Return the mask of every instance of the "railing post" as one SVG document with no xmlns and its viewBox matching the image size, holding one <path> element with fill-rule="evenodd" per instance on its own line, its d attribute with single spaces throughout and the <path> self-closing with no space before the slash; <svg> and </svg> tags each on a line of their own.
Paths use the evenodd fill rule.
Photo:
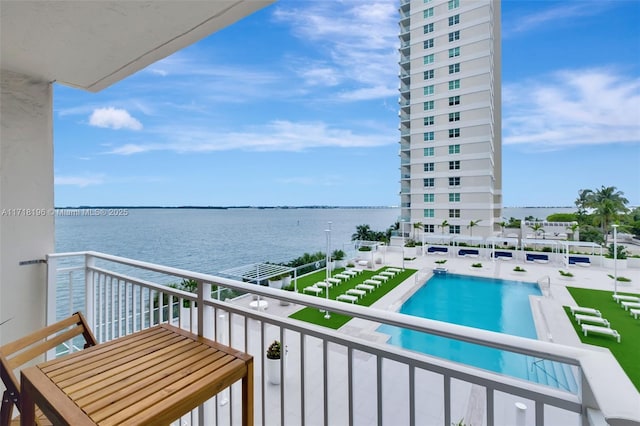
<svg viewBox="0 0 640 426">
<path fill-rule="evenodd" d="M 198 302 L 197 304 L 198 308 L 197 312 L 198 318 L 197 331 L 199 336 L 209 338 L 215 341 L 213 322 L 213 310 L 210 306 L 206 306 L 204 302 L 212 300 L 211 293 L 212 284 L 198 280 L 197 295 Z"/>
<path fill-rule="evenodd" d="M 56 298 L 57 294 L 57 259 L 47 255 L 47 270 L 46 303 L 46 326 L 55 323 L 57 319 L 57 302 Z"/>
<path fill-rule="evenodd" d="M 95 311 L 94 300 L 95 294 L 94 275 L 93 271 L 88 268 L 95 267 L 95 258 L 89 254 L 85 254 L 85 311 L 84 313 L 87 320 L 93 330 L 97 330 L 94 313 Z"/>
</svg>

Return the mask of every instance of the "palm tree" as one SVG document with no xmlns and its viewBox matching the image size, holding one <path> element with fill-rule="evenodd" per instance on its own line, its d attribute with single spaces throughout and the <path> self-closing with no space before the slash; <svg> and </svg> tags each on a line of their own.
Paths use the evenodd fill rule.
<svg viewBox="0 0 640 426">
<path fill-rule="evenodd" d="M 470 232 L 470 236 L 472 237 L 472 228 L 478 225 L 478 223 L 482 220 L 480 219 L 475 221 L 471 220 L 467 226 L 467 230 L 468 228 Z"/>
<path fill-rule="evenodd" d="M 501 230 L 501 236 L 505 237 L 504 236 L 504 230 L 507 225 L 507 222 L 503 221 L 501 222 L 499 222 L 498 225 L 500 226 Z"/>
<path fill-rule="evenodd" d="M 575 235 L 576 233 L 579 229 L 579 224 L 577 223 L 575 223 L 568 227 L 567 226 L 567 230 L 571 231 L 572 236 L 572 240 L 576 241 Z"/>
<path fill-rule="evenodd" d="M 544 234 L 544 230 L 541 224 L 537 222 L 533 223 L 535 224 L 528 226 L 534 231 L 534 235 L 538 236 L 539 231 L 542 231 Z"/>
<path fill-rule="evenodd" d="M 368 241 L 372 231 L 369 225 L 365 224 L 362 225 L 360 225 L 356 226 L 356 231 L 357 232 L 352 235 L 352 241 L 360 240 L 361 241 Z"/>
<path fill-rule="evenodd" d="M 626 206 L 628 202 L 622 191 L 617 191 L 616 187 L 602 187 L 595 191 L 591 191 L 585 195 L 586 199 L 585 207 L 594 208 L 594 216 L 601 226 L 601 229 L 605 237 L 606 242 L 609 225 L 618 217 L 620 213 L 624 213 L 628 210 Z"/>
<path fill-rule="evenodd" d="M 588 189 L 581 189 L 578 193 L 578 197 L 575 202 L 577 209 L 577 215 L 580 220 L 586 216 L 590 198 L 593 196 L 593 191 Z"/>
<path fill-rule="evenodd" d="M 423 223 L 419 222 L 417 222 L 413 224 L 413 225 L 414 240 L 418 239 L 416 237 L 417 230 L 421 230 L 425 228 L 424 227 Z"/>
<path fill-rule="evenodd" d="M 444 236 L 444 229 L 445 227 L 449 227 L 449 224 L 447 220 L 445 220 L 440 224 L 437 226 L 442 229 L 442 233 Z"/>
</svg>

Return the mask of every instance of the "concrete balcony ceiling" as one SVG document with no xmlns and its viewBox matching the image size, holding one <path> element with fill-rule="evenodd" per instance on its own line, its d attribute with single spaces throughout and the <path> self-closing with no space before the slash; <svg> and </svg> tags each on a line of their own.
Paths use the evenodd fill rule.
<svg viewBox="0 0 640 426">
<path fill-rule="evenodd" d="M 2 69 L 30 76 L 37 80 L 49 81 L 96 92 L 205 37 L 274 2 L 275 0 L 159 1 L 27 1 L 1 0 L 0 5 L 0 64 Z"/>
</svg>

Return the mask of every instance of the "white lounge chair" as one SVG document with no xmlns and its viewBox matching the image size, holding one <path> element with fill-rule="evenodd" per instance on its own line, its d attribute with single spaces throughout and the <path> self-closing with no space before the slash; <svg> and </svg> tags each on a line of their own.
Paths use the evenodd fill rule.
<svg viewBox="0 0 640 426">
<path fill-rule="evenodd" d="M 346 274 L 342 273 L 338 274 L 336 274 L 332 277 L 342 280 L 347 280 L 351 278 L 351 275 Z"/>
<path fill-rule="evenodd" d="M 303 289 L 303 292 L 308 293 L 313 293 L 317 295 L 323 292 L 324 290 L 314 285 L 310 286 L 308 286 Z"/>
<path fill-rule="evenodd" d="M 366 295 L 366 291 L 357 289 L 350 289 L 346 291 L 346 294 L 351 295 L 353 295 L 359 297 L 359 298 L 364 296 Z"/>
<path fill-rule="evenodd" d="M 338 278 L 327 278 L 326 281 L 332 284 L 336 284 L 336 285 L 341 283 L 341 280 Z"/>
<path fill-rule="evenodd" d="M 389 278 L 388 276 L 382 275 L 375 275 L 370 278 L 378 281 L 382 281 L 386 282 Z"/>
<path fill-rule="evenodd" d="M 640 309 L 630 309 L 630 314 L 636 319 L 638 319 L 640 315 Z"/>
<path fill-rule="evenodd" d="M 397 268 L 387 268 L 386 271 L 388 271 L 397 273 L 401 272 L 401 269 Z"/>
<path fill-rule="evenodd" d="M 363 269 L 361 268 L 352 268 L 351 270 L 359 274 L 363 272 Z"/>
<path fill-rule="evenodd" d="M 570 311 L 573 315 L 578 314 L 584 314 L 601 317 L 601 312 L 593 308 L 582 307 L 578 306 L 569 306 Z"/>
<path fill-rule="evenodd" d="M 337 296 L 336 300 L 341 301 L 349 302 L 353 304 L 358 300 L 358 297 L 346 294 L 342 294 L 338 296 Z"/>
<path fill-rule="evenodd" d="M 387 270 L 379 272 L 381 273 L 378 274 L 381 275 L 392 277 L 395 276 L 396 273 L 392 271 Z"/>
<path fill-rule="evenodd" d="M 313 286 L 325 288 L 330 287 L 332 287 L 332 285 L 333 284 L 322 281 L 320 282 L 316 282 Z"/>
<path fill-rule="evenodd" d="M 640 297 L 624 295 L 619 295 L 615 294 L 611 297 L 618 303 L 619 303 L 623 301 L 628 302 L 640 302 Z"/>
<path fill-rule="evenodd" d="M 355 286 L 356 289 L 363 290 L 371 292 L 376 288 L 372 285 L 364 284 L 359 284 Z"/>
<path fill-rule="evenodd" d="M 626 302 L 624 301 L 620 304 L 625 308 L 623 309 L 627 310 L 630 308 L 640 308 L 640 303 L 636 302 Z"/>
<path fill-rule="evenodd" d="M 372 279 L 367 279 L 363 281 L 364 284 L 368 284 L 377 286 L 379 287 L 382 283 L 381 281 Z"/>
<path fill-rule="evenodd" d="M 616 338 L 618 343 L 620 343 L 621 338 L 620 334 L 616 330 L 606 327 L 599 326 L 586 324 L 582 324 L 581 327 L 584 334 L 586 337 L 589 332 L 595 334 L 608 335 L 612 336 Z"/>
<path fill-rule="evenodd" d="M 353 277 L 359 274 L 355 271 L 351 270 L 346 270 L 341 273 L 343 274 L 351 276 L 349 277 Z"/>
<path fill-rule="evenodd" d="M 580 324 L 583 322 L 588 323 L 605 326 L 606 327 L 610 327 L 610 325 L 609 321 L 601 317 L 588 315 L 579 314 L 575 314 L 575 318 L 578 324 Z"/>
</svg>

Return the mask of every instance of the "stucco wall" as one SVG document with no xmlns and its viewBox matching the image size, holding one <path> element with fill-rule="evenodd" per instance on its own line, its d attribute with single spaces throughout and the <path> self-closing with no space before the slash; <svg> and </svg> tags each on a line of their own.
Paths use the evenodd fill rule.
<svg viewBox="0 0 640 426">
<path fill-rule="evenodd" d="M 52 213 L 54 202 L 52 120 L 52 88 L 48 82 L 33 80 L 25 76 L 1 69 L 0 74 L 0 248 L 0 322 L 8 320 L 0 329 L 0 343 L 6 343 L 45 325 L 46 287 L 46 267 L 44 263 L 20 266 L 19 262 L 46 258 L 46 254 L 54 251 L 54 217 Z"/>
</svg>

